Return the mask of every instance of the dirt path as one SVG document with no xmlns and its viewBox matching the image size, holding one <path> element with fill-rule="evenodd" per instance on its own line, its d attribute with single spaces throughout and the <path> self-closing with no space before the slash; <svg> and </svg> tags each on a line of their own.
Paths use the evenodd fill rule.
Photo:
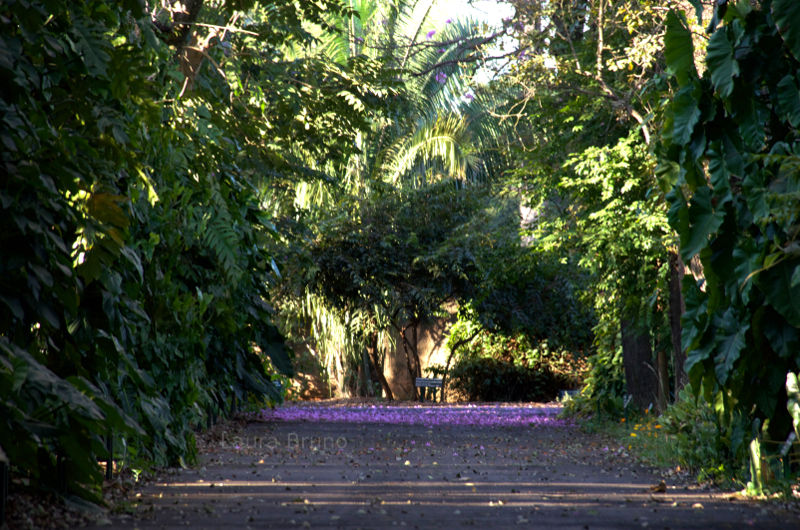
<svg viewBox="0 0 800 530">
<path fill-rule="evenodd" d="M 381 528 L 397 526 L 418 528 L 466 526 L 480 528 L 538 527 L 545 528 L 800 528 L 798 514 L 667 481 L 665 493 L 650 490 L 662 480 L 656 472 L 634 465 L 623 451 L 552 418 L 553 408 L 476 407 L 456 409 L 433 406 L 339 407 L 314 405 L 288 407 L 266 420 L 249 422 L 232 431 L 219 431 L 201 444 L 201 468 L 174 471 L 145 487 L 129 507 L 131 514 L 111 517 L 114 528 Z"/>
</svg>

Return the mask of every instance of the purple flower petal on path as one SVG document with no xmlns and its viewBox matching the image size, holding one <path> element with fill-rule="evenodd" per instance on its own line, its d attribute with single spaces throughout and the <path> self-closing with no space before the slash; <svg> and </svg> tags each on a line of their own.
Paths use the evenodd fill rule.
<svg viewBox="0 0 800 530">
<path fill-rule="evenodd" d="M 566 426 L 572 423 L 555 417 L 561 409 L 554 407 L 541 407 L 521 405 L 505 405 L 501 406 L 481 404 L 434 406 L 421 405 L 361 406 L 331 407 L 315 405 L 290 405 L 263 411 L 261 416 L 266 420 L 289 421 L 395 424 L 432 426 L 443 425 L 519 426 L 545 425 L 550 426 Z M 425 446 L 431 446 L 428 441 Z"/>
</svg>

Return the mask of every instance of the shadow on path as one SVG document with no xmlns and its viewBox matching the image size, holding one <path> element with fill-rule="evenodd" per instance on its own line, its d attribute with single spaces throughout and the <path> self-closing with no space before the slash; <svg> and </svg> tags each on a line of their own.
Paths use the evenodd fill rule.
<svg viewBox="0 0 800 530">
<path fill-rule="evenodd" d="M 200 445 L 202 468 L 174 471 L 145 487 L 131 506 L 132 515 L 113 517 L 114 528 L 383 528 L 387 527 L 596 528 L 800 528 L 797 515 L 716 492 L 667 483 L 666 492 L 650 491 L 662 479 L 656 472 L 634 465 L 621 448 L 608 447 L 606 443 L 554 418 L 553 408 L 478 406 L 469 411 L 441 406 L 394 406 L 365 412 L 366 407 L 291 406 L 233 431 L 219 430 Z M 462 418 L 458 424 L 448 423 L 447 418 Z"/>
</svg>

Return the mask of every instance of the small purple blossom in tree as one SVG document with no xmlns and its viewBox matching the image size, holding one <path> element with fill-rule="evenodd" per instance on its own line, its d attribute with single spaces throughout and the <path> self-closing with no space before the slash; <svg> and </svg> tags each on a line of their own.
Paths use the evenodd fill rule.
<svg viewBox="0 0 800 530">
<path fill-rule="evenodd" d="M 447 78 L 447 74 L 443 72 L 439 71 L 435 76 L 435 79 L 438 83 L 443 84 L 445 83 Z"/>
<path fill-rule="evenodd" d="M 447 23 L 445 24 L 450 24 L 452 23 L 452 19 L 448 18 L 445 22 Z"/>
<path fill-rule="evenodd" d="M 439 53 L 444 53 L 446 50 L 443 48 L 441 48 L 437 51 L 439 51 Z"/>
<path fill-rule="evenodd" d="M 430 30 L 427 34 L 426 36 L 427 40 L 431 40 L 436 33 L 436 30 Z"/>
<path fill-rule="evenodd" d="M 468 93 L 464 95 L 464 98 L 469 101 L 470 101 L 474 100 L 474 96 L 472 93 Z"/>
</svg>

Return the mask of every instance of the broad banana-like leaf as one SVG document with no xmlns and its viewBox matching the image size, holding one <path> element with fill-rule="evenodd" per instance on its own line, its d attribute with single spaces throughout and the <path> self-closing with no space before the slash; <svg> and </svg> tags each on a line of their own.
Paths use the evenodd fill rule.
<svg viewBox="0 0 800 530">
<path fill-rule="evenodd" d="M 668 71 L 675 76 L 681 86 L 686 85 L 690 79 L 698 77 L 694 62 L 694 51 L 691 34 L 686 24 L 684 14 L 678 14 L 674 11 L 670 11 L 666 20 L 667 31 L 665 35 L 665 56 Z"/>
<path fill-rule="evenodd" d="M 728 27 L 722 30 L 717 31 L 712 35 L 708 45 L 706 59 L 712 82 L 721 97 L 726 98 L 730 95 L 733 90 L 733 80 L 740 72 L 738 63 L 734 57 L 734 46 L 735 42 L 731 42 L 728 35 Z"/>
<path fill-rule="evenodd" d="M 796 59 L 800 60 L 800 3 L 796 0 L 774 0 L 772 4 L 772 11 L 773 17 L 784 42 Z"/>
</svg>

